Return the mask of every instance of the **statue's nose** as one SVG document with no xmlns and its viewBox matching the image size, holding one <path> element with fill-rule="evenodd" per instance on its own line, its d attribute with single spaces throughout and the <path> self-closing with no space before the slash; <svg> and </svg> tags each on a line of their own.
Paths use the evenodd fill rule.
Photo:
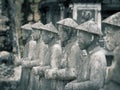
<svg viewBox="0 0 120 90">
<path fill-rule="evenodd" d="M 103 40 L 106 41 L 106 36 L 105 37 L 104 35 Z"/>
</svg>

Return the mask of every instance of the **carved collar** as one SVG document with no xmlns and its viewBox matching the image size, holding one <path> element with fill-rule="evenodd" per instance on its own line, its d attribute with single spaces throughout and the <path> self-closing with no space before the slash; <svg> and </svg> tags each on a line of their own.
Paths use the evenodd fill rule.
<svg viewBox="0 0 120 90">
<path fill-rule="evenodd" d="M 98 46 L 94 48 L 93 49 L 88 51 L 89 54 L 92 54 L 102 49 L 100 48 L 102 47 Z"/>
</svg>

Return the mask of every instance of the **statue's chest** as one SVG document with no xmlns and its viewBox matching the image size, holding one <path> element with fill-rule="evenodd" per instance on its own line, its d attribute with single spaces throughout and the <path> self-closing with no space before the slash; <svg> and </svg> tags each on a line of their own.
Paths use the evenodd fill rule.
<svg viewBox="0 0 120 90">
<path fill-rule="evenodd" d="M 67 67 L 70 68 L 76 68 L 78 59 L 80 59 L 80 56 L 79 49 L 76 44 L 69 44 L 65 49 L 64 47 L 63 54 L 63 59 L 66 60 L 67 64 Z"/>
<path fill-rule="evenodd" d="M 63 50 L 63 56 L 62 54 L 64 61 L 65 59 L 67 63 L 67 67 L 72 67 L 74 65 L 74 61 L 72 59 L 74 56 L 73 55 L 71 56 L 72 53 L 71 46 L 66 47 L 68 46 L 66 46 Z"/>
<path fill-rule="evenodd" d="M 78 74 L 78 79 L 76 80 L 80 81 L 84 81 L 89 80 L 90 76 L 90 59 L 89 55 L 85 55 L 87 56 L 82 56 L 81 60 L 79 60 L 79 62 L 77 63 L 79 63 L 77 68 Z"/>
</svg>

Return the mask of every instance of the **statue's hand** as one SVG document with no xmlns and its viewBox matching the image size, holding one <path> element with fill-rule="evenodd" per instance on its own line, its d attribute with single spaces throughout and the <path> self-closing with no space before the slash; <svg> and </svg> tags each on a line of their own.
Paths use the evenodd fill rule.
<svg viewBox="0 0 120 90">
<path fill-rule="evenodd" d="M 22 67 L 28 67 L 29 65 L 29 61 L 22 61 Z"/>
<path fill-rule="evenodd" d="M 33 67 L 32 71 L 34 75 L 38 75 L 38 71 L 39 67 Z"/>
<path fill-rule="evenodd" d="M 66 59 L 62 59 L 61 62 L 61 68 L 65 68 L 67 66 L 67 62 Z"/>
<path fill-rule="evenodd" d="M 21 58 L 21 61 L 30 61 L 30 59 L 28 58 Z"/>
<path fill-rule="evenodd" d="M 67 85 L 66 83 L 65 90 L 73 90 L 73 83 L 68 83 Z"/>
<path fill-rule="evenodd" d="M 48 79 L 55 79 L 57 76 L 56 69 L 47 69 L 45 72 L 45 78 Z"/>
</svg>

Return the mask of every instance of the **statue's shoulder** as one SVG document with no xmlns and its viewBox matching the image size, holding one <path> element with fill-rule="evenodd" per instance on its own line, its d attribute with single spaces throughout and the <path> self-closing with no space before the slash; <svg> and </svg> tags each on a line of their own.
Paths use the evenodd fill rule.
<svg viewBox="0 0 120 90">
<path fill-rule="evenodd" d="M 103 64 L 103 62 L 106 66 L 106 59 L 104 49 L 102 49 L 101 47 L 97 49 L 94 51 L 95 52 L 91 54 L 91 58 L 92 62 L 98 62 Z"/>
<path fill-rule="evenodd" d="M 52 47 L 52 49 L 57 49 L 61 50 L 62 49 L 60 44 L 54 44 Z"/>
<path fill-rule="evenodd" d="M 114 53 L 115 55 L 119 55 L 120 51 L 120 47 L 119 46 L 115 48 Z"/>
<path fill-rule="evenodd" d="M 73 43 L 73 44 L 71 48 L 71 50 L 80 50 L 80 48 L 78 42 L 77 42 Z"/>
<path fill-rule="evenodd" d="M 114 60 L 118 62 L 117 63 L 119 62 L 120 64 L 120 47 L 116 47 L 114 51 Z"/>
<path fill-rule="evenodd" d="M 38 43 L 36 41 L 32 40 L 30 40 L 29 43 L 31 45 L 36 45 Z"/>
<path fill-rule="evenodd" d="M 96 55 L 101 57 L 104 56 L 105 56 L 105 50 L 101 47 L 97 47 L 91 51 L 92 55 Z"/>
</svg>

